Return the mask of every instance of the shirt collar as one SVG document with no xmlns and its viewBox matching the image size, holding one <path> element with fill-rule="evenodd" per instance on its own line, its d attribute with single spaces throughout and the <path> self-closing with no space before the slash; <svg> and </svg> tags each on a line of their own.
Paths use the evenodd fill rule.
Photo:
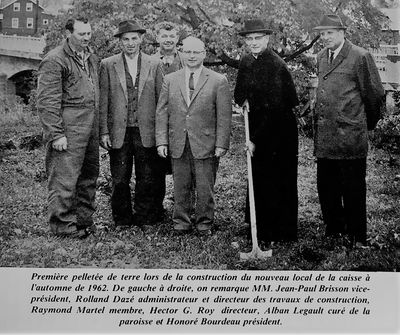
<svg viewBox="0 0 400 335">
<path fill-rule="evenodd" d="M 185 73 L 188 78 L 193 71 L 194 75 L 195 76 L 199 76 L 203 68 L 203 65 L 201 65 L 198 69 L 194 70 L 192 70 L 187 67 L 185 67 Z"/>
<path fill-rule="evenodd" d="M 335 51 L 330 50 L 330 52 L 333 52 L 333 55 L 335 56 L 333 56 L 335 59 L 343 47 L 345 40 L 344 38 L 342 42 L 339 46 L 339 47 L 334 50 Z"/>
<path fill-rule="evenodd" d="M 124 53 L 125 60 L 129 63 L 137 63 L 138 55 L 139 57 L 139 52 L 132 58 L 130 58 Z"/>
</svg>

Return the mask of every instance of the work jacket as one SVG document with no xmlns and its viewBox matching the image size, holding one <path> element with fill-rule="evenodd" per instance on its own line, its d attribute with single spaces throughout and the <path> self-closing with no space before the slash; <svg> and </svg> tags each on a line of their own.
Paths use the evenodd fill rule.
<svg viewBox="0 0 400 335">
<path fill-rule="evenodd" d="M 85 133 L 90 132 L 93 127 L 98 127 L 98 113 L 99 99 L 98 72 L 99 62 L 97 57 L 92 53 L 87 60 L 86 65 L 81 62 L 66 40 L 63 44 L 50 51 L 41 62 L 38 72 L 38 94 L 37 105 L 45 136 L 50 142 L 66 135 L 66 128 L 74 128 L 77 133 Z"/>
</svg>

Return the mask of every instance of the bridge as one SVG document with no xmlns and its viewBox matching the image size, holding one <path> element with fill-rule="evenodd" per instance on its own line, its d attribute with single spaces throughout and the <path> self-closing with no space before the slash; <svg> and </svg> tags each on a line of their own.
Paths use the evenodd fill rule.
<svg viewBox="0 0 400 335">
<path fill-rule="evenodd" d="M 43 51 L 46 44 L 44 38 L 26 36 L 6 35 L 0 34 L 0 101 L 3 101 L 7 99 L 14 99 L 16 94 L 26 99 L 27 92 L 30 91 L 29 82 L 32 78 L 33 74 L 37 70 L 41 60 Z"/>
</svg>

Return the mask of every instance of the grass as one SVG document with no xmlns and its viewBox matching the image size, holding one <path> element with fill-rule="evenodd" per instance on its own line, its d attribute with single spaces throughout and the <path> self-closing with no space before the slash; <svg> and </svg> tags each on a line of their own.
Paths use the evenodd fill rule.
<svg viewBox="0 0 400 335">
<path fill-rule="evenodd" d="M 242 120 L 235 116 L 231 149 L 221 161 L 216 188 L 216 232 L 208 238 L 195 235 L 177 236 L 173 234 L 170 219 L 172 211 L 171 176 L 167 176 L 167 195 L 164 203 L 169 216 L 163 223 L 144 233 L 138 228 L 123 229 L 114 227 L 111 217 L 110 202 L 110 182 L 107 152 L 101 150 L 101 170 L 98 182 L 96 223 L 108 229 L 107 234 L 82 240 L 59 239 L 50 233 L 46 219 L 46 183 L 44 169 L 44 146 L 34 149 L 13 149 L 0 151 L 0 256 L 0 267 L 62 267 L 145 268 L 238 269 L 293 270 L 353 270 L 376 271 L 400 271 L 400 213 L 399 198 L 400 192 L 399 159 L 380 149 L 372 149 L 368 161 L 368 232 L 370 249 L 349 250 L 336 242 L 324 238 L 324 227 L 321 216 L 316 188 L 316 167 L 312 152 L 312 140 L 301 137 L 299 152 L 299 241 L 294 243 L 276 244 L 273 248 L 273 257 L 262 261 L 239 261 L 239 251 L 249 251 L 250 244 L 245 235 L 238 233 L 244 218 L 244 209 L 246 189 L 246 165 L 243 147 L 244 133 Z M 17 148 L 23 137 L 40 133 L 38 117 L 24 114 L 17 117 L 0 118 L 0 144 L 12 139 Z"/>
</svg>

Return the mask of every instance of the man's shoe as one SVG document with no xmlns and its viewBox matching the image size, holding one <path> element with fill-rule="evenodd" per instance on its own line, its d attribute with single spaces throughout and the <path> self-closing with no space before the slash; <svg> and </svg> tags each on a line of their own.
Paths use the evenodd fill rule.
<svg viewBox="0 0 400 335">
<path fill-rule="evenodd" d="M 201 224 L 197 224 L 196 228 L 199 234 L 203 236 L 210 236 L 212 233 L 211 228 L 212 230 L 212 224 L 208 224 L 200 223 Z"/>
<path fill-rule="evenodd" d="M 76 228 L 76 230 L 74 230 L 66 232 L 57 233 L 56 236 L 63 238 L 71 238 L 84 239 L 88 237 L 88 236 L 92 234 L 88 228 L 84 228 L 80 229 Z"/>
<path fill-rule="evenodd" d="M 192 231 L 192 226 L 188 224 L 178 223 L 176 223 L 173 228 L 175 233 L 180 234 L 186 234 Z"/>
</svg>

